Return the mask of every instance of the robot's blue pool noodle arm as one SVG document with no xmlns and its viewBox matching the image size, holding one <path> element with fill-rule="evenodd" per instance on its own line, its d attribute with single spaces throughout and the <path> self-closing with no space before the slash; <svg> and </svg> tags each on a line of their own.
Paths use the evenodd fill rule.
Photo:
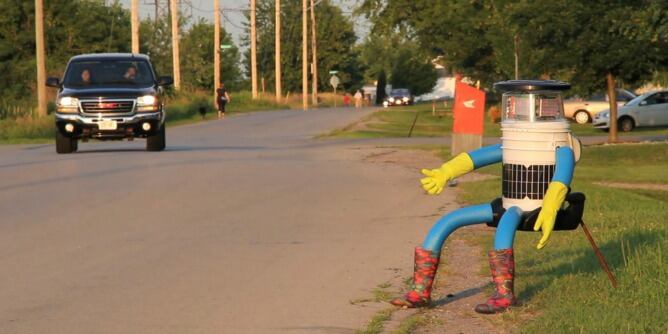
<svg viewBox="0 0 668 334">
<path fill-rule="evenodd" d="M 496 145 L 486 146 L 479 149 L 467 152 L 474 164 L 474 168 L 476 169 L 502 161 L 502 148 L 500 143 Z"/>
</svg>

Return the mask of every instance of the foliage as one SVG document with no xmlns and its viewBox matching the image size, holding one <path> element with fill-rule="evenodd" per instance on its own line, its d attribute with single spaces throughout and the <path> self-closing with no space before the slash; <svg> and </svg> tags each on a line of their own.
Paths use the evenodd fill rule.
<svg viewBox="0 0 668 334">
<path fill-rule="evenodd" d="M 573 82 L 576 92 L 589 93 L 605 88 L 605 75 L 611 73 L 626 85 L 637 86 L 650 79 L 657 69 L 668 65 L 668 4 L 664 1 L 649 0 L 641 1 L 593 1 L 583 2 L 578 0 L 556 1 L 482 0 L 465 1 L 398 0 L 364 0 L 358 11 L 374 22 L 374 31 L 402 30 L 419 42 L 423 49 L 428 50 L 434 55 L 443 55 L 446 63 L 457 71 L 489 85 L 493 82 L 514 77 L 514 42 L 517 37 L 520 62 L 520 77 L 525 78 L 557 78 Z"/>
<path fill-rule="evenodd" d="M 46 1 L 44 5 L 44 23 L 47 75 L 60 76 L 68 59 L 76 54 L 94 52 L 128 52 L 130 47 L 130 16 L 128 11 L 122 8 L 117 1 L 106 7 L 101 1 L 79 0 L 70 1 Z M 35 91 L 35 58 L 34 1 L 14 0 L 0 0 L 0 71 L 3 75 L 3 79 L 0 83 L 0 99 L 5 100 L 29 99 L 26 92 Z"/>
<path fill-rule="evenodd" d="M 206 89 L 213 90 L 213 68 L 214 56 L 213 52 L 214 26 L 200 18 L 198 22 L 191 26 L 189 30 L 183 34 L 181 45 L 181 49 L 188 51 L 182 53 L 182 65 L 181 69 L 184 82 L 192 89 Z M 233 91 L 241 89 L 243 79 L 240 74 L 239 61 L 239 51 L 234 45 L 231 37 L 225 30 L 221 28 L 221 45 L 225 44 L 233 46 L 231 48 L 219 51 L 221 55 L 221 77 L 224 82 L 227 89 Z"/>
<path fill-rule="evenodd" d="M 365 77 L 369 80 L 373 80 L 383 71 L 390 74 L 390 82 L 394 88 L 409 88 L 414 95 L 420 95 L 431 91 L 436 83 L 437 75 L 428 53 L 424 52 L 417 43 L 407 38 L 405 32 L 384 31 L 370 34 L 360 47 L 360 61 L 365 69 Z"/>
<path fill-rule="evenodd" d="M 341 79 L 341 84 L 346 91 L 362 87 L 362 74 L 357 61 L 358 57 L 354 46 L 356 38 L 351 20 L 344 16 L 340 8 L 332 4 L 331 0 L 323 0 L 316 5 L 318 52 L 318 82 L 320 91 L 331 90 L 329 83 L 329 71 L 338 70 L 337 76 Z M 300 0 L 282 0 L 281 5 L 281 50 L 282 86 L 284 92 L 300 92 L 302 83 L 302 9 Z M 272 90 L 275 85 L 275 9 L 273 0 L 258 0 L 256 5 L 257 47 L 257 68 L 259 79 L 264 78 L 266 90 Z M 246 75 L 250 77 L 250 48 L 245 52 Z M 244 46 L 248 47 L 250 43 L 250 30 L 248 26 L 244 40 Z M 311 63 L 311 54 L 307 62 Z"/>
</svg>

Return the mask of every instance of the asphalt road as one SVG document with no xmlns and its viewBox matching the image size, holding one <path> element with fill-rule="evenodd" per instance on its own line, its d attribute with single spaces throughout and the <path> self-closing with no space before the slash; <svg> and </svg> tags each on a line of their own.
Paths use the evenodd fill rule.
<svg viewBox="0 0 668 334">
<path fill-rule="evenodd" d="M 411 272 L 412 248 L 420 240 L 434 219 L 428 218 L 441 203 L 420 193 L 414 172 L 395 166 L 363 163 L 363 150 L 349 142 L 313 140 L 311 136 L 347 124 L 371 111 L 338 110 L 265 112 L 167 129 L 167 151 L 156 153 L 143 151 L 145 141 L 80 144 L 80 154 L 57 155 L 52 145 L 0 146 L 0 316 L 0 333 L 349 333 L 362 326 L 381 305 L 352 305 L 349 301 L 370 296 L 370 290 L 396 273 L 394 267 Z"/>
</svg>

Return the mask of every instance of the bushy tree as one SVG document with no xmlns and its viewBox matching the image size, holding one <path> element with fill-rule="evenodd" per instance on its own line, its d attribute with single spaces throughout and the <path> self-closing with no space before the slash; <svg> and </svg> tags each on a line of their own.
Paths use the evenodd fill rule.
<svg viewBox="0 0 668 334">
<path fill-rule="evenodd" d="M 214 25 L 201 18 L 197 23 L 193 24 L 182 36 L 181 49 L 184 50 L 182 60 L 182 65 L 181 69 L 184 82 L 187 87 L 195 89 L 204 89 L 213 90 L 214 30 Z M 230 49 L 218 50 L 221 54 L 221 78 L 225 83 L 227 89 L 232 90 L 238 90 L 243 80 L 240 73 L 239 64 L 239 53 L 230 36 L 224 29 L 221 29 L 221 45 L 225 44 L 232 45 Z"/>
<path fill-rule="evenodd" d="M 434 65 L 431 63 L 429 53 L 424 51 L 417 43 L 408 39 L 406 32 L 396 31 L 387 31 L 382 33 L 376 32 L 369 35 L 361 46 L 360 61 L 366 69 L 365 77 L 369 80 L 376 78 L 380 72 L 390 73 L 390 82 L 394 88 L 409 88 L 413 94 L 420 95 L 431 91 L 436 83 L 437 75 Z"/>
<path fill-rule="evenodd" d="M 55 76 L 61 75 L 68 59 L 76 54 L 99 52 L 128 52 L 130 48 L 130 15 L 117 1 L 108 6 L 99 1 L 80 0 L 70 1 L 45 1 L 44 6 L 44 24 L 47 74 Z M 32 99 L 32 94 L 25 94 L 35 89 L 35 58 L 34 1 L 14 0 L 0 0 L 0 63 L 0 71 L 3 75 L 3 80 L 0 80 L 0 99 L 7 100 Z"/>
</svg>

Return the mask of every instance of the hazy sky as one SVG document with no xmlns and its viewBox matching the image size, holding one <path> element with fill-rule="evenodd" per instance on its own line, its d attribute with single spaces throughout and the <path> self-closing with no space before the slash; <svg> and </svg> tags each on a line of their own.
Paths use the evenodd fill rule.
<svg viewBox="0 0 668 334">
<path fill-rule="evenodd" d="M 233 35 L 236 44 L 239 44 L 240 37 L 243 33 L 243 24 L 246 20 L 240 9 L 249 9 L 249 0 L 220 0 L 220 6 L 223 10 L 224 15 L 222 21 L 224 28 Z M 181 0 L 181 9 L 195 18 L 202 17 L 213 22 L 213 0 Z M 165 11 L 168 5 L 168 1 L 166 0 L 139 0 L 140 14 L 142 18 L 155 16 L 155 2 L 157 1 Z M 350 12 L 352 7 L 358 2 L 355 0 L 333 0 L 333 2 L 341 5 L 342 9 L 346 12 Z M 366 22 L 356 27 L 358 37 L 365 35 L 368 28 Z M 125 7 L 129 9 L 131 0 L 121 0 L 120 3 Z"/>
</svg>

